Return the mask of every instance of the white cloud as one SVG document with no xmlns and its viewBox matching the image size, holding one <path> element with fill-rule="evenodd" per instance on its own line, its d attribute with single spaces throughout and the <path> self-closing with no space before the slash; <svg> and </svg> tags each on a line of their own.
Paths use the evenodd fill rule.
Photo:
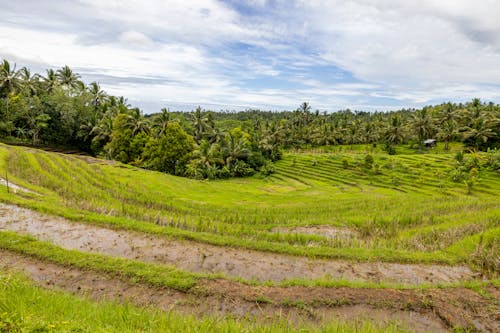
<svg viewBox="0 0 500 333">
<path fill-rule="evenodd" d="M 141 47 L 148 48 L 152 47 L 155 43 L 149 37 L 142 33 L 135 31 L 127 31 L 120 34 L 119 39 L 121 42 L 128 45 Z"/>
<path fill-rule="evenodd" d="M 438 100 L 462 100 L 475 97 L 498 100 L 500 96 L 496 85 L 500 76 L 500 7 L 495 0 L 407 0 L 312 0 L 278 1 L 253 0 L 245 3 L 256 10 L 252 15 L 237 11 L 229 2 L 210 0 L 144 0 L 118 1 L 82 0 L 65 3 L 39 0 L 7 3 L 0 14 L 0 57 L 14 58 L 27 65 L 59 67 L 67 64 L 87 77 L 109 77 L 103 85 L 110 93 L 128 96 L 131 101 L 152 103 L 164 99 L 177 103 L 271 107 L 275 109 L 294 107 L 306 99 L 318 107 L 334 109 L 347 107 L 373 109 L 384 107 L 415 106 Z M 245 86 L 246 79 L 268 79 L 273 85 Z M 318 69 L 336 66 L 342 69 L 336 72 Z M 289 88 L 276 88 L 276 82 L 285 82 Z M 238 49 L 239 45 L 248 45 L 250 50 Z"/>
<path fill-rule="evenodd" d="M 494 5 L 494 1 L 402 1 L 390 0 L 372 1 L 360 0 L 356 1 L 326 1 L 310 3 L 303 3 L 301 9 L 312 24 L 308 34 L 312 36 L 319 35 L 319 39 L 312 39 L 322 51 L 322 57 L 338 65 L 362 79 L 379 82 L 396 82 L 413 84 L 420 81 L 455 82 L 470 80 L 477 82 L 497 83 L 500 72 L 500 22 L 496 19 L 500 14 L 500 6 Z"/>
</svg>

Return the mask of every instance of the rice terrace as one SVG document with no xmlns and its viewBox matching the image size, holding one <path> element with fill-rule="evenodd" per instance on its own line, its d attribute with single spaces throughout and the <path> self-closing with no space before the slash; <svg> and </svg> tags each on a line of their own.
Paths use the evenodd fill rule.
<svg viewBox="0 0 500 333">
<path fill-rule="evenodd" d="M 387 1 L 369 5 L 361 1 L 332 2 L 213 1 L 150 1 L 142 5 L 132 2 L 68 1 L 56 8 L 52 3 L 10 3 L 0 14 L 0 168 L 0 332 L 500 332 L 500 110 L 498 86 L 488 73 L 496 73 L 496 40 L 477 36 L 500 36 L 494 9 L 478 3 L 473 9 L 459 1 L 448 7 L 423 1 L 416 6 Z M 411 22 L 416 18 L 425 22 L 416 35 Z M 478 65 L 472 70 L 467 60 L 475 58 Z M 435 55 L 447 49 L 447 60 Z M 430 50 L 431 42 L 441 46 Z"/>
</svg>

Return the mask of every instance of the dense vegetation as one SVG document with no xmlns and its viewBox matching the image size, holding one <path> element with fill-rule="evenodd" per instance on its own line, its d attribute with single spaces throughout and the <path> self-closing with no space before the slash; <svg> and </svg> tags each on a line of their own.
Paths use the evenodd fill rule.
<svg viewBox="0 0 500 333">
<path fill-rule="evenodd" d="M 255 110 L 240 112 L 210 112 L 198 108 L 193 112 L 170 112 L 165 107 L 160 113 L 146 116 L 137 108 L 130 107 L 124 98 L 107 95 L 96 82 L 86 85 L 80 80 L 80 76 L 66 66 L 58 70 L 49 69 L 44 76 L 32 73 L 26 68 L 17 69 L 5 59 L 0 65 L 0 136 L 11 142 L 29 142 L 34 145 L 47 145 L 76 148 L 87 152 L 150 169 L 197 178 L 221 178 L 250 175 L 258 171 L 268 175 L 275 170 L 271 162 L 281 159 L 283 149 L 313 147 L 342 144 L 380 144 L 389 154 L 395 154 L 395 145 L 407 143 L 421 149 L 424 139 L 435 138 L 443 142 L 446 151 L 451 141 L 459 141 L 476 150 L 500 147 L 500 106 L 492 103 L 484 104 L 477 98 L 466 104 L 447 103 L 418 110 L 412 109 L 383 113 L 354 112 L 347 110 L 331 113 L 313 112 L 309 103 L 303 103 L 297 110 L 290 112 L 266 112 Z"/>
</svg>

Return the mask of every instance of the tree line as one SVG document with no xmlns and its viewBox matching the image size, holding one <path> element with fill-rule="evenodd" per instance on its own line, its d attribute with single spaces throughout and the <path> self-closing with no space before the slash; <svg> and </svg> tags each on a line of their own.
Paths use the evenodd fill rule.
<svg viewBox="0 0 500 333">
<path fill-rule="evenodd" d="M 380 144 L 390 153 L 394 153 L 395 145 L 411 143 L 421 148 L 426 138 L 434 138 L 444 142 L 446 150 L 451 141 L 459 141 L 477 150 L 500 147 L 500 106 L 475 99 L 467 103 L 445 103 L 420 109 L 405 109 L 388 112 L 368 112 L 345 110 L 332 113 L 313 111 L 308 103 L 304 103 L 294 111 L 272 112 L 256 110 L 237 112 L 215 112 L 203 110 L 199 107 L 191 112 L 172 112 L 164 108 L 157 114 L 145 115 L 140 110 L 128 104 L 124 97 L 117 97 L 105 93 L 97 82 L 84 84 L 79 75 L 66 66 L 57 70 L 49 69 L 42 75 L 32 73 L 25 67 L 18 70 L 5 59 L 0 64 L 0 137 L 11 142 L 29 143 L 33 145 L 52 145 L 75 148 L 93 154 L 146 168 L 194 178 L 221 178 L 247 176 L 259 171 L 265 174 L 273 172 L 272 162 L 280 159 L 283 149 L 343 144 Z"/>
</svg>

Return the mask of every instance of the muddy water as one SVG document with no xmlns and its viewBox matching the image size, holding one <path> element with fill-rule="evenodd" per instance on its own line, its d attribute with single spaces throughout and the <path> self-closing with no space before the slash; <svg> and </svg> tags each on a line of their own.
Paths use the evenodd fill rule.
<svg viewBox="0 0 500 333">
<path fill-rule="evenodd" d="M 271 322 L 275 320 L 284 320 L 294 324 L 316 325 L 334 321 L 357 322 L 366 319 L 381 325 L 394 322 L 415 332 L 448 332 L 445 324 L 433 312 L 423 310 L 415 311 L 398 309 L 399 305 L 394 302 L 394 308 L 388 305 L 393 301 L 388 297 L 385 307 L 377 307 L 366 304 L 360 304 L 330 307 L 322 306 L 304 309 L 281 305 L 285 296 L 288 301 L 296 299 L 287 293 L 287 289 L 274 289 L 271 296 L 272 303 L 258 303 L 250 299 L 249 294 L 256 294 L 255 287 L 245 286 L 230 282 L 234 288 L 225 288 L 224 282 L 219 286 L 217 281 L 212 281 L 211 288 L 213 292 L 201 296 L 194 293 L 184 293 L 166 289 L 155 288 L 139 284 L 133 284 L 102 273 L 81 270 L 38 261 L 0 250 L 0 270 L 15 270 L 23 273 L 36 283 L 44 288 L 68 291 L 74 294 L 84 295 L 96 300 L 113 300 L 130 301 L 140 306 L 151 305 L 165 311 L 173 310 L 180 313 L 201 316 L 207 315 L 221 317 L 228 316 L 263 322 Z M 298 292 L 296 296 L 299 301 L 308 297 Z M 372 297 L 364 298 L 359 295 L 355 297 L 373 302 Z M 258 293 L 267 291 L 259 289 Z M 335 288 L 329 291 L 336 293 Z M 219 293 L 224 289 L 224 294 Z"/>
<path fill-rule="evenodd" d="M 248 279 L 279 281 L 296 278 L 309 279 L 316 279 L 326 276 L 336 279 L 379 282 L 391 282 L 407 284 L 454 282 L 473 278 L 474 274 L 467 266 L 456 266 L 386 263 L 381 262 L 359 263 L 337 260 L 320 260 L 234 248 L 213 246 L 201 243 L 170 239 L 127 231 L 109 229 L 82 223 L 75 223 L 56 217 L 42 214 L 12 205 L 0 204 L 0 229 L 31 235 L 39 239 L 52 242 L 64 248 L 96 253 L 156 263 L 166 263 L 191 272 L 221 273 L 227 276 Z"/>
</svg>

